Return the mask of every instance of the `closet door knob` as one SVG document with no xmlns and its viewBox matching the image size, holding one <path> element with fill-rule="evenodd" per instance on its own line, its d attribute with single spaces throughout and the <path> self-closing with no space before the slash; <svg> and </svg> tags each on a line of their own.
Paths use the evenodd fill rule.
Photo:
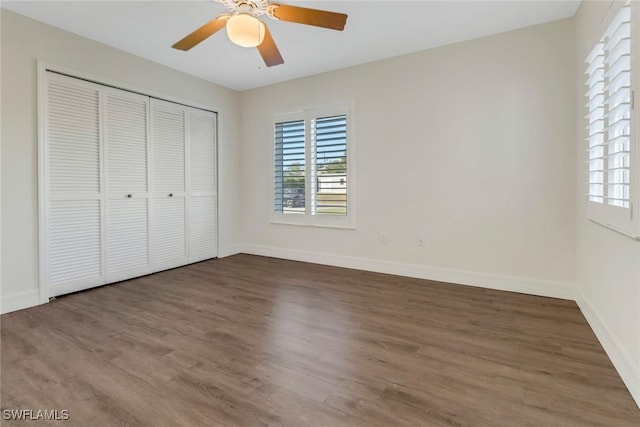
<svg viewBox="0 0 640 427">
<path fill-rule="evenodd" d="M 132 198 L 132 194 L 127 194 L 127 198 Z"/>
<path fill-rule="evenodd" d="M 169 195 L 169 197 L 173 197 L 173 193 L 169 193 L 168 197 Z"/>
</svg>

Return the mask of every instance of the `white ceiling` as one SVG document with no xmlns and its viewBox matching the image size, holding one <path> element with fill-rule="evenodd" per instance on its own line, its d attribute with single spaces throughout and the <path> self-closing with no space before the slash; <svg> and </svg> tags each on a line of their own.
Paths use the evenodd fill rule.
<svg viewBox="0 0 640 427">
<path fill-rule="evenodd" d="M 579 6 L 580 0 L 528 1 L 367 1 L 361 0 L 339 1 L 314 1 L 282 0 L 281 3 L 347 13 L 349 17 L 344 32 L 335 31 L 297 24 L 275 21 L 264 17 L 285 60 L 285 64 L 270 68 L 265 67 L 257 50 L 238 47 L 229 41 L 224 31 L 217 33 L 188 52 L 173 50 L 171 45 L 209 20 L 226 10 L 222 4 L 209 1 L 1 1 L 4 8 L 221 85 L 237 90 L 243 90 L 457 42 L 573 16 Z"/>
</svg>

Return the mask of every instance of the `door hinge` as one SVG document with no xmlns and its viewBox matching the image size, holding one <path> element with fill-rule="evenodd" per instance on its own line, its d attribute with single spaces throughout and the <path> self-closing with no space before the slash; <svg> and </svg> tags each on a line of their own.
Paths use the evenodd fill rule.
<svg viewBox="0 0 640 427">
<path fill-rule="evenodd" d="M 634 110 L 635 108 L 635 90 L 632 90 L 631 93 L 631 109 Z"/>
</svg>

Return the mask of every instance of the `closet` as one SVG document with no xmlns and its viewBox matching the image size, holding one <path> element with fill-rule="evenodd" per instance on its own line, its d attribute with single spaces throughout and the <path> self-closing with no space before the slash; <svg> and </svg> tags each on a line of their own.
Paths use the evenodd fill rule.
<svg viewBox="0 0 640 427">
<path fill-rule="evenodd" d="M 45 77 L 42 103 L 43 127 L 40 157 L 40 203 L 41 277 L 50 297 L 135 277 L 215 257 L 217 253 L 216 113 L 110 87 L 47 71 Z"/>
</svg>

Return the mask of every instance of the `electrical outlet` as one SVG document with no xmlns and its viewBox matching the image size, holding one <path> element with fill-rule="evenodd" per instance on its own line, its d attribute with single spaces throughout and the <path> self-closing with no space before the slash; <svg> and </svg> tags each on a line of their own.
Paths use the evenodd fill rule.
<svg viewBox="0 0 640 427">
<path fill-rule="evenodd" d="M 379 236 L 379 243 L 385 245 L 383 244 L 387 244 L 388 237 L 386 232 L 381 232 Z"/>
<path fill-rule="evenodd" d="M 419 235 L 418 237 L 417 235 L 417 246 L 420 247 L 424 247 L 425 245 L 425 241 L 424 237 Z"/>
</svg>

